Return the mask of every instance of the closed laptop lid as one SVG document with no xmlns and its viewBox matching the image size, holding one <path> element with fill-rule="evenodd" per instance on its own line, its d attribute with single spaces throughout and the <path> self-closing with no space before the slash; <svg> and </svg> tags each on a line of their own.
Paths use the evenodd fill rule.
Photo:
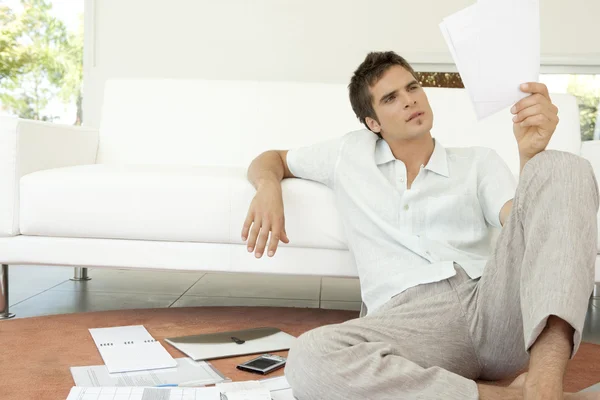
<svg viewBox="0 0 600 400">
<path fill-rule="evenodd" d="M 261 353 L 273 351 L 286 350 L 290 348 L 296 338 L 284 332 L 277 328 L 269 327 L 262 327 L 250 329 L 185 336 L 164 339 L 169 343 L 195 360 L 203 360 L 250 354 Z"/>
</svg>

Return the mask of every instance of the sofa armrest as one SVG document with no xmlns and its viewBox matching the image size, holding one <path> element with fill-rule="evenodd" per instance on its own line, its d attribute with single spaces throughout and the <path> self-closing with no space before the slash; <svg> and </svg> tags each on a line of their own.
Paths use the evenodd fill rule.
<svg viewBox="0 0 600 400">
<path fill-rule="evenodd" d="M 600 140 L 594 140 L 592 141 L 586 141 L 582 142 L 581 152 L 581 156 L 585 158 L 590 162 L 592 166 L 597 180 L 600 185 Z M 598 252 L 600 255 L 600 225 L 599 223 L 598 244 Z M 598 214 L 599 222 L 600 220 L 600 210 Z"/>
<path fill-rule="evenodd" d="M 90 128 L 56 124 L 27 120 L 4 116 L 0 116 L 0 236 L 14 236 L 19 234 L 19 228 L 18 224 L 19 186 L 20 178 L 27 174 L 42 170 L 62 167 L 95 163 L 98 144 L 98 130 Z"/>
</svg>

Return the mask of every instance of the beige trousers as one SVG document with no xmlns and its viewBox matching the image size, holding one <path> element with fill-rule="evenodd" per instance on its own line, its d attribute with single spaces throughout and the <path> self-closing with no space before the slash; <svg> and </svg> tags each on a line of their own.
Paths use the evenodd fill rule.
<svg viewBox="0 0 600 400">
<path fill-rule="evenodd" d="M 431 399 L 479 399 L 475 379 L 496 380 L 510 376 L 527 365 L 529 350 L 543 329 L 549 315 L 555 315 L 568 322 L 575 329 L 573 356 L 579 346 L 589 299 L 594 283 L 594 263 L 597 252 L 597 231 L 598 187 L 589 162 L 575 155 L 554 151 L 544 151 L 528 162 L 522 172 L 511 213 L 503 228 L 481 278 L 471 280 L 458 264 L 454 264 L 458 274 L 446 280 L 414 287 L 394 297 L 380 309 L 366 316 L 340 324 L 321 327 L 303 334 L 289 353 L 286 375 L 298 400 Z"/>
</svg>

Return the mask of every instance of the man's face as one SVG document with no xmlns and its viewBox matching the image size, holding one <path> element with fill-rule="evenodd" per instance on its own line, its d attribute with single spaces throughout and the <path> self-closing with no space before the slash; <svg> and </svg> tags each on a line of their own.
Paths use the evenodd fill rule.
<svg viewBox="0 0 600 400">
<path fill-rule="evenodd" d="M 367 117 L 367 123 L 373 132 L 380 133 L 383 138 L 389 141 L 414 139 L 430 132 L 433 124 L 433 114 L 426 95 L 422 87 L 409 71 L 400 66 L 393 66 L 387 70 L 379 81 L 369 88 L 373 99 L 373 105 L 378 121 Z"/>
</svg>

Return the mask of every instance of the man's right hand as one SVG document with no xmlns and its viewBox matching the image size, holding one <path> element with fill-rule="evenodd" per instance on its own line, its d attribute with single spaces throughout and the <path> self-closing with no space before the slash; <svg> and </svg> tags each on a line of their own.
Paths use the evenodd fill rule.
<svg viewBox="0 0 600 400">
<path fill-rule="evenodd" d="M 283 202 L 281 184 L 278 182 L 264 182 L 259 188 L 250 206 L 242 231 L 242 238 L 245 242 L 248 238 L 247 247 L 249 252 L 255 251 L 255 258 L 261 258 L 264 252 L 265 247 L 270 233 L 270 238 L 268 248 L 268 256 L 272 257 L 275 253 L 280 240 L 287 244 L 289 240 L 285 231 L 285 224 Z"/>
</svg>

